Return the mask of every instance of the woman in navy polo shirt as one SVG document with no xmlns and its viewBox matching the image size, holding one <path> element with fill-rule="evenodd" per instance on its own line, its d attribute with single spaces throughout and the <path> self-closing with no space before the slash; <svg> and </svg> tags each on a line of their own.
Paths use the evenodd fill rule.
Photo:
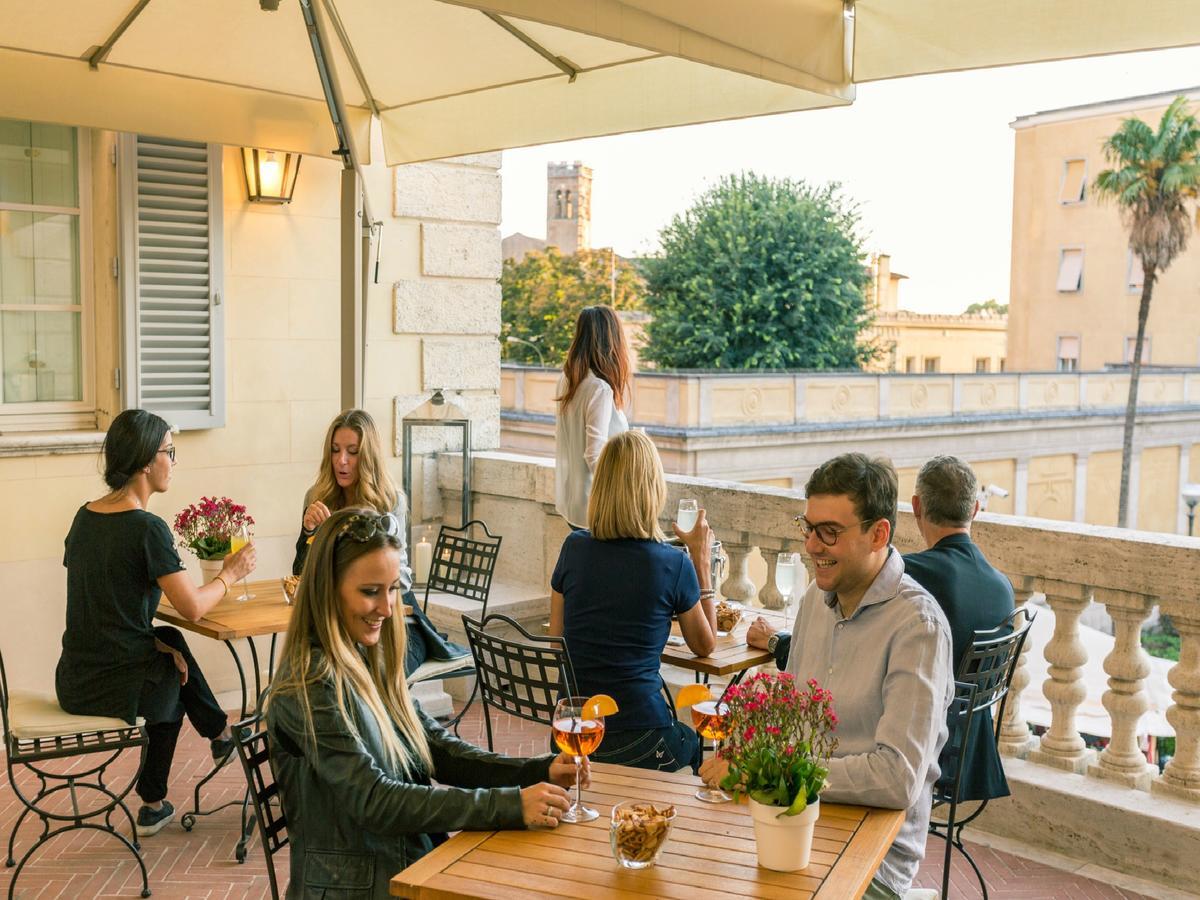
<svg viewBox="0 0 1200 900">
<path fill-rule="evenodd" d="M 587 696 L 603 692 L 616 699 L 620 712 L 606 718 L 606 736 L 591 760 L 668 771 L 700 765 L 700 741 L 692 729 L 677 721 L 662 688 L 660 657 L 670 632 L 672 616 L 677 616 L 686 645 L 699 656 L 708 656 L 715 647 L 716 622 L 710 563 L 712 533 L 701 510 L 694 530 L 676 533 L 690 551 L 686 554 L 666 543 L 658 519 L 666 503 L 666 487 L 661 462 L 653 443 L 641 432 L 626 432 L 609 439 L 597 461 L 588 508 L 589 530 L 572 532 L 565 541 L 552 577 L 550 634 L 564 636 L 576 676 L 578 693 Z"/>
</svg>

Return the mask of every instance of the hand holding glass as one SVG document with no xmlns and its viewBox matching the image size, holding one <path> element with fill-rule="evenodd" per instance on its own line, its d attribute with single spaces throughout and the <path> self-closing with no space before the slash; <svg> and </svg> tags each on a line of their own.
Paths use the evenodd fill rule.
<svg viewBox="0 0 1200 900">
<path fill-rule="evenodd" d="M 232 535 L 230 541 L 230 553 L 236 553 L 246 546 L 251 542 L 251 536 L 248 527 L 243 525 L 236 534 Z M 245 601 L 253 598 L 255 595 L 247 592 L 247 587 L 244 575 L 241 581 L 243 591 L 239 601 Z"/>
<path fill-rule="evenodd" d="M 693 530 L 696 524 L 698 516 L 698 500 L 690 498 L 684 498 L 679 501 L 677 512 L 676 521 L 678 527 L 681 532 L 689 532 Z"/>
<path fill-rule="evenodd" d="M 578 823 L 590 821 L 598 817 L 598 812 L 582 804 L 580 783 L 582 758 L 591 754 L 600 744 L 604 735 L 604 716 L 585 714 L 584 708 L 590 698 L 568 697 L 557 702 L 552 726 L 554 742 L 563 753 L 573 756 L 576 768 L 575 796 L 572 805 L 560 818 L 561 823 Z"/>
</svg>

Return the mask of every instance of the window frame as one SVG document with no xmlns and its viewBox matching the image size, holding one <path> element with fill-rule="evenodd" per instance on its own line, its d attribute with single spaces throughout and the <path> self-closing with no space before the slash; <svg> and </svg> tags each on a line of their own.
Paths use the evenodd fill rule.
<svg viewBox="0 0 1200 900">
<path fill-rule="evenodd" d="M 1125 365 L 1132 366 L 1134 351 L 1136 347 L 1136 334 L 1131 336 L 1125 336 L 1123 344 L 1122 360 Z M 1152 355 L 1152 336 L 1148 334 L 1143 337 L 1143 357 L 1141 365 L 1145 366 L 1151 363 Z"/>
<path fill-rule="evenodd" d="M 940 374 L 941 356 L 933 356 L 922 358 L 922 374 Z M 935 368 L 930 368 L 931 363 Z"/>
<path fill-rule="evenodd" d="M 1082 353 L 1082 336 L 1077 333 L 1056 335 L 1055 360 L 1055 371 L 1061 373 L 1072 373 L 1080 371 L 1080 360 Z M 1075 341 L 1076 356 L 1072 357 L 1063 357 L 1061 344 L 1064 339 Z M 1068 368 L 1062 365 L 1063 361 L 1068 359 L 1073 362 L 1073 366 Z"/>
<path fill-rule="evenodd" d="M 1055 284 L 1057 293 L 1082 293 L 1085 285 L 1085 269 L 1086 257 L 1085 248 L 1081 245 L 1073 245 L 1069 246 L 1060 246 Z M 1060 285 L 1066 254 L 1074 252 L 1079 252 L 1080 264 L 1077 286 L 1072 289 L 1063 289 Z"/>
<path fill-rule="evenodd" d="M 986 374 L 991 372 L 991 357 L 976 357 L 974 360 L 974 370 L 976 374 Z"/>
<path fill-rule="evenodd" d="M 1088 179 L 1088 161 L 1086 157 L 1071 157 L 1063 160 L 1063 165 L 1058 195 L 1060 206 L 1077 206 L 1086 203 Z M 1065 200 L 1064 195 L 1071 163 L 1076 162 L 1083 163 L 1083 176 L 1080 183 L 1080 187 L 1077 198 Z"/>
<path fill-rule="evenodd" d="M 1132 249 L 1127 249 L 1127 256 L 1126 283 L 1126 292 L 1131 295 L 1140 295 L 1143 289 L 1144 283 L 1144 271 L 1142 268 L 1140 259 L 1133 253 Z M 1135 266 L 1142 271 L 1142 282 L 1135 283 L 1132 277 Z"/>
<path fill-rule="evenodd" d="M 65 126 L 74 129 L 76 137 L 76 163 L 79 207 L 74 208 L 32 204 L 0 203 L 0 210 L 78 215 L 79 219 L 77 259 L 80 291 L 78 310 L 80 317 L 80 371 L 81 399 L 76 401 L 38 401 L 19 403 L 6 403 L 0 389 L 0 432 L 17 431 L 45 431 L 96 428 L 95 371 L 95 273 L 94 269 L 91 132 L 87 127 Z M 75 311 L 57 304 L 20 311 Z"/>
</svg>

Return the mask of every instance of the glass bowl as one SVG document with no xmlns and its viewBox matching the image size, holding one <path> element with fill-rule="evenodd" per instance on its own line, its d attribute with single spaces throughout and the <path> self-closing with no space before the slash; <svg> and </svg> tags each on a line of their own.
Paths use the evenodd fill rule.
<svg viewBox="0 0 1200 900">
<path fill-rule="evenodd" d="M 613 807 L 610 824 L 610 842 L 614 858 L 623 868 L 640 869 L 654 865 L 660 856 L 669 836 L 677 809 L 672 805 L 661 806 L 639 801 L 623 801 Z"/>
</svg>

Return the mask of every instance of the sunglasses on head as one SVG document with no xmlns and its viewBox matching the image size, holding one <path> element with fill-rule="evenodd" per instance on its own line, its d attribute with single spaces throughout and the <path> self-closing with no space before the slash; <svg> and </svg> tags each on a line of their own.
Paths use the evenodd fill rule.
<svg viewBox="0 0 1200 900">
<path fill-rule="evenodd" d="M 400 533 L 400 527 L 398 519 L 390 513 L 380 515 L 368 514 L 355 514 L 349 517 L 342 525 L 338 533 L 337 540 L 347 536 L 359 542 L 366 542 L 381 534 L 391 537 L 397 537 Z"/>
</svg>

